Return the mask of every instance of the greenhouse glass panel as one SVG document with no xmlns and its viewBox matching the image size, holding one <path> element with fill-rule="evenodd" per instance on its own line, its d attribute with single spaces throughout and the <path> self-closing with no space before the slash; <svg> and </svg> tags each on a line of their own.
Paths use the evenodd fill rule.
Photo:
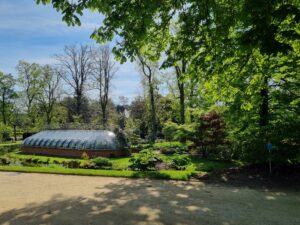
<svg viewBox="0 0 300 225">
<path fill-rule="evenodd" d="M 22 144 L 29 147 L 32 146 L 36 146 L 48 148 L 57 148 L 91 150 L 116 150 L 121 147 L 114 133 L 109 131 L 103 130 L 45 130 L 47 131 L 42 131 L 25 139 Z"/>
</svg>

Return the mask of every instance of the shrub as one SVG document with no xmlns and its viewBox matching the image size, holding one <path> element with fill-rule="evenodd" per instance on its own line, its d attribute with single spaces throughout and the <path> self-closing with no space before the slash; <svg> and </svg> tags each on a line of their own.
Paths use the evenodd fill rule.
<svg viewBox="0 0 300 225">
<path fill-rule="evenodd" d="M 0 165 L 8 165 L 12 162 L 11 161 L 8 157 L 4 156 L 2 157 L 0 157 Z"/>
<path fill-rule="evenodd" d="M 163 154 L 168 155 L 172 155 L 176 153 L 177 153 L 177 149 L 173 148 L 164 148 L 160 149 L 160 152 Z"/>
<path fill-rule="evenodd" d="M 224 120 L 222 116 L 219 112 L 215 111 L 211 111 L 200 116 L 195 124 L 195 131 L 194 136 L 192 139 L 196 145 L 199 147 L 203 157 L 206 158 L 214 158 L 225 160 L 229 160 L 231 157 L 228 151 L 229 147 L 229 143 L 226 139 L 227 135 L 225 131 L 225 124 Z"/>
<path fill-rule="evenodd" d="M 188 145 L 189 147 L 190 143 L 184 143 L 176 141 L 172 141 L 174 142 L 165 142 L 155 143 L 153 146 L 153 147 L 155 150 L 159 150 L 164 154 L 173 154 L 177 152 L 181 152 L 188 151 Z"/>
<path fill-rule="evenodd" d="M 125 148 L 128 144 L 128 140 L 127 140 L 125 132 L 121 129 L 117 128 L 114 131 L 114 132 L 116 135 L 116 137 L 120 146 L 118 147 L 122 149 Z"/>
<path fill-rule="evenodd" d="M 191 165 L 191 159 L 186 155 L 176 155 L 172 160 L 172 166 L 178 170 L 183 170 L 187 168 L 187 166 Z"/>
<path fill-rule="evenodd" d="M 92 159 L 92 162 L 96 165 L 94 166 L 101 167 L 111 167 L 112 165 L 111 161 L 109 159 L 101 157 L 97 157 L 97 158 Z"/>
<path fill-rule="evenodd" d="M 154 170 L 157 168 L 155 168 L 157 163 L 162 162 L 162 161 L 159 156 L 152 151 L 150 150 L 143 150 L 138 153 L 132 156 L 130 160 L 131 163 L 130 168 L 134 170 L 138 170 L 145 171 L 150 170 Z"/>
<path fill-rule="evenodd" d="M 1 122 L 0 125 L 0 141 L 11 141 L 11 138 L 10 137 L 12 133 L 12 128 L 6 125 Z"/>
<path fill-rule="evenodd" d="M 87 169 L 95 169 L 96 168 L 95 163 L 87 161 L 88 162 L 84 162 L 80 164 L 80 168 Z"/>
<path fill-rule="evenodd" d="M 165 123 L 163 128 L 162 131 L 164 136 L 166 140 L 170 141 L 174 140 L 174 136 L 176 132 L 178 129 L 178 124 L 177 124 L 173 122 L 169 122 Z"/>
<path fill-rule="evenodd" d="M 85 160 L 89 160 L 89 157 L 87 153 L 85 152 L 83 152 L 83 154 L 81 156 L 82 159 Z"/>
<path fill-rule="evenodd" d="M 56 164 L 63 164 L 57 160 L 53 160 L 53 163 Z"/>
<path fill-rule="evenodd" d="M 64 166 L 62 167 L 71 168 L 80 168 L 80 163 L 81 165 L 80 161 L 76 160 L 66 161 L 62 161 L 60 162 L 56 160 L 54 160 L 53 163 L 56 164 Z"/>
<path fill-rule="evenodd" d="M 185 124 L 181 125 L 171 122 L 166 122 L 162 131 L 164 136 L 166 140 L 171 141 L 177 141 L 184 142 L 187 140 L 191 139 L 192 135 L 193 137 L 194 131 L 193 126 Z"/>
</svg>

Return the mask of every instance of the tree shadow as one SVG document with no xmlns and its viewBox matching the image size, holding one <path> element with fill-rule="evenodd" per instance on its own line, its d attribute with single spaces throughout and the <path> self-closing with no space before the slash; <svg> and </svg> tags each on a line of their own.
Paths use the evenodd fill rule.
<svg viewBox="0 0 300 225">
<path fill-rule="evenodd" d="M 0 215 L 0 224 L 14 225 L 59 224 L 65 225 L 72 224 L 99 224 L 116 225 L 139 224 L 220 224 L 224 225 L 239 224 L 256 224 L 263 221 L 264 224 L 295 224 L 300 221 L 297 215 L 297 209 L 282 212 L 285 206 L 281 206 L 280 198 L 284 198 L 286 196 L 273 196 L 272 203 L 275 204 L 272 209 L 264 208 L 270 201 L 264 193 L 256 194 L 250 192 L 250 197 L 245 197 L 243 193 L 238 190 L 227 189 L 212 186 L 208 186 L 202 183 L 166 181 L 139 179 L 121 179 L 119 183 L 113 183 L 101 186 L 101 182 L 95 189 L 93 196 L 86 197 L 82 196 L 78 192 L 78 197 L 65 197 L 62 195 L 54 195 L 50 201 L 37 204 L 29 204 L 22 208 L 9 210 Z M 265 215 L 256 214 L 257 210 L 263 210 Z M 276 215 L 275 209 L 281 211 L 281 216 Z M 293 208 L 300 200 L 294 200 L 298 202 L 292 202 Z"/>
<path fill-rule="evenodd" d="M 254 164 L 252 165 L 246 166 L 238 168 L 233 168 L 215 171 L 205 175 L 204 176 L 195 174 L 194 178 L 199 180 L 208 184 L 212 184 L 224 186 L 225 185 L 232 187 L 254 188 L 257 189 L 276 191 L 300 191 L 300 166 L 289 167 L 285 167 L 281 166 L 274 167 L 272 174 L 269 173 L 269 169 L 268 165 L 264 164 Z"/>
</svg>

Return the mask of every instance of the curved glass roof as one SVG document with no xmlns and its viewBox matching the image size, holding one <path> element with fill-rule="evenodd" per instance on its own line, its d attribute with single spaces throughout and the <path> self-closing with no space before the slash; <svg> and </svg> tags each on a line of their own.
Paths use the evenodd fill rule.
<svg viewBox="0 0 300 225">
<path fill-rule="evenodd" d="M 84 150 L 117 150 L 120 146 L 114 133 L 106 130 L 45 130 L 47 131 L 42 131 L 27 138 L 23 142 L 23 146 L 45 147 L 50 148 L 62 148 Z"/>
</svg>

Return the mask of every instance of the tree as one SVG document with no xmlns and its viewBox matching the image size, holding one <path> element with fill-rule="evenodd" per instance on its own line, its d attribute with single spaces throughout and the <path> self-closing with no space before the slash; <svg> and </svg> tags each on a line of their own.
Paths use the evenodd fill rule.
<svg viewBox="0 0 300 225">
<path fill-rule="evenodd" d="M 141 68 L 142 73 L 146 80 L 146 84 L 148 89 L 149 98 L 150 112 L 150 134 L 150 141 L 153 142 L 156 140 L 157 132 L 157 119 L 156 112 L 155 95 L 155 91 L 156 87 L 155 82 L 155 77 L 154 77 L 157 67 L 154 62 L 152 62 L 141 55 L 138 55 L 139 65 Z"/>
<path fill-rule="evenodd" d="M 126 120 L 126 114 L 128 107 L 128 98 L 124 96 L 119 96 L 119 99 L 120 103 L 116 106 L 116 110 L 118 114 L 118 127 L 122 130 L 126 129 L 125 128 Z"/>
<path fill-rule="evenodd" d="M 91 48 L 86 45 L 75 46 L 77 45 L 70 45 L 64 47 L 64 53 L 56 56 L 56 58 L 60 65 L 60 75 L 62 78 L 71 89 L 73 89 L 75 100 L 76 98 L 76 116 L 81 117 L 82 115 L 82 106 L 83 98 L 85 91 L 88 79 L 91 75 L 93 71 L 93 64 L 91 54 Z"/>
<path fill-rule="evenodd" d="M 116 72 L 117 72 L 117 68 L 115 63 L 112 58 L 110 49 L 108 45 L 104 46 L 102 46 L 98 49 L 94 49 L 93 54 L 93 78 L 96 88 L 99 92 L 99 97 L 102 119 L 102 123 L 105 128 L 107 125 L 108 115 L 107 108 L 109 100 L 109 95 L 111 84 L 111 82 L 114 77 Z"/>
<path fill-rule="evenodd" d="M 22 96 L 24 99 L 23 104 L 25 105 L 26 109 L 27 115 L 30 121 L 28 121 L 31 125 L 35 123 L 36 119 L 36 111 L 37 109 L 35 104 L 36 104 L 41 93 L 42 88 L 43 84 L 41 77 L 41 66 L 35 63 L 30 64 L 30 63 L 23 61 L 19 61 L 17 68 L 18 74 L 19 72 L 18 82 L 22 89 L 21 90 Z"/>
<path fill-rule="evenodd" d="M 234 148 L 238 149 L 240 156 L 244 156 L 251 151 L 254 161 L 265 161 L 267 156 L 265 144 L 270 141 L 277 147 L 272 156 L 280 159 L 286 163 L 295 161 L 300 154 L 299 149 L 299 97 L 299 38 L 300 6 L 297 0 L 269 0 L 197 1 L 191 0 L 175 1 L 167 0 L 162 3 L 155 1 L 133 1 L 129 0 L 111 1 L 84 0 L 73 3 L 63 0 L 38 0 L 37 2 L 48 3 L 52 2 L 55 8 L 62 11 L 64 20 L 71 25 L 80 25 L 79 17 L 86 9 L 95 10 L 104 15 L 104 23 L 91 35 L 98 43 L 113 39 L 116 34 L 119 40 L 113 51 L 120 61 L 133 60 L 140 60 L 140 53 L 137 49 L 142 50 L 144 56 L 151 62 L 158 61 L 162 58 L 169 62 L 166 68 L 173 68 L 177 67 L 177 77 L 184 81 L 185 91 L 183 99 L 187 100 L 189 104 L 181 105 L 181 122 L 183 121 L 182 112 L 183 106 L 191 108 L 196 111 L 217 106 L 225 107 L 224 117 L 232 138 Z M 185 76 L 182 78 L 182 60 L 186 60 Z M 146 74 L 150 75 L 146 65 Z M 196 119 L 191 116 L 191 121 Z M 177 29 L 173 30 L 173 24 Z"/>
<path fill-rule="evenodd" d="M 129 106 L 129 117 L 133 120 L 134 126 L 135 128 L 133 132 L 139 136 L 141 138 L 146 138 L 146 137 L 148 133 L 148 125 L 146 121 L 146 99 L 141 96 L 137 96 L 131 103 Z"/>
<path fill-rule="evenodd" d="M 16 97 L 16 93 L 14 90 L 15 80 L 11 74 L 5 74 L 1 72 L 0 73 L 0 87 L 1 105 L 1 111 L 3 124 L 7 125 L 7 108 L 10 103 L 11 100 Z"/>
<path fill-rule="evenodd" d="M 59 96 L 59 90 L 60 78 L 61 78 L 58 73 L 54 68 L 49 65 L 45 65 L 42 69 L 42 78 L 44 83 L 42 93 L 39 98 L 39 103 L 40 101 L 42 111 L 46 114 L 46 121 L 47 125 L 50 125 L 52 121 L 53 113 L 54 106 Z"/>
</svg>

